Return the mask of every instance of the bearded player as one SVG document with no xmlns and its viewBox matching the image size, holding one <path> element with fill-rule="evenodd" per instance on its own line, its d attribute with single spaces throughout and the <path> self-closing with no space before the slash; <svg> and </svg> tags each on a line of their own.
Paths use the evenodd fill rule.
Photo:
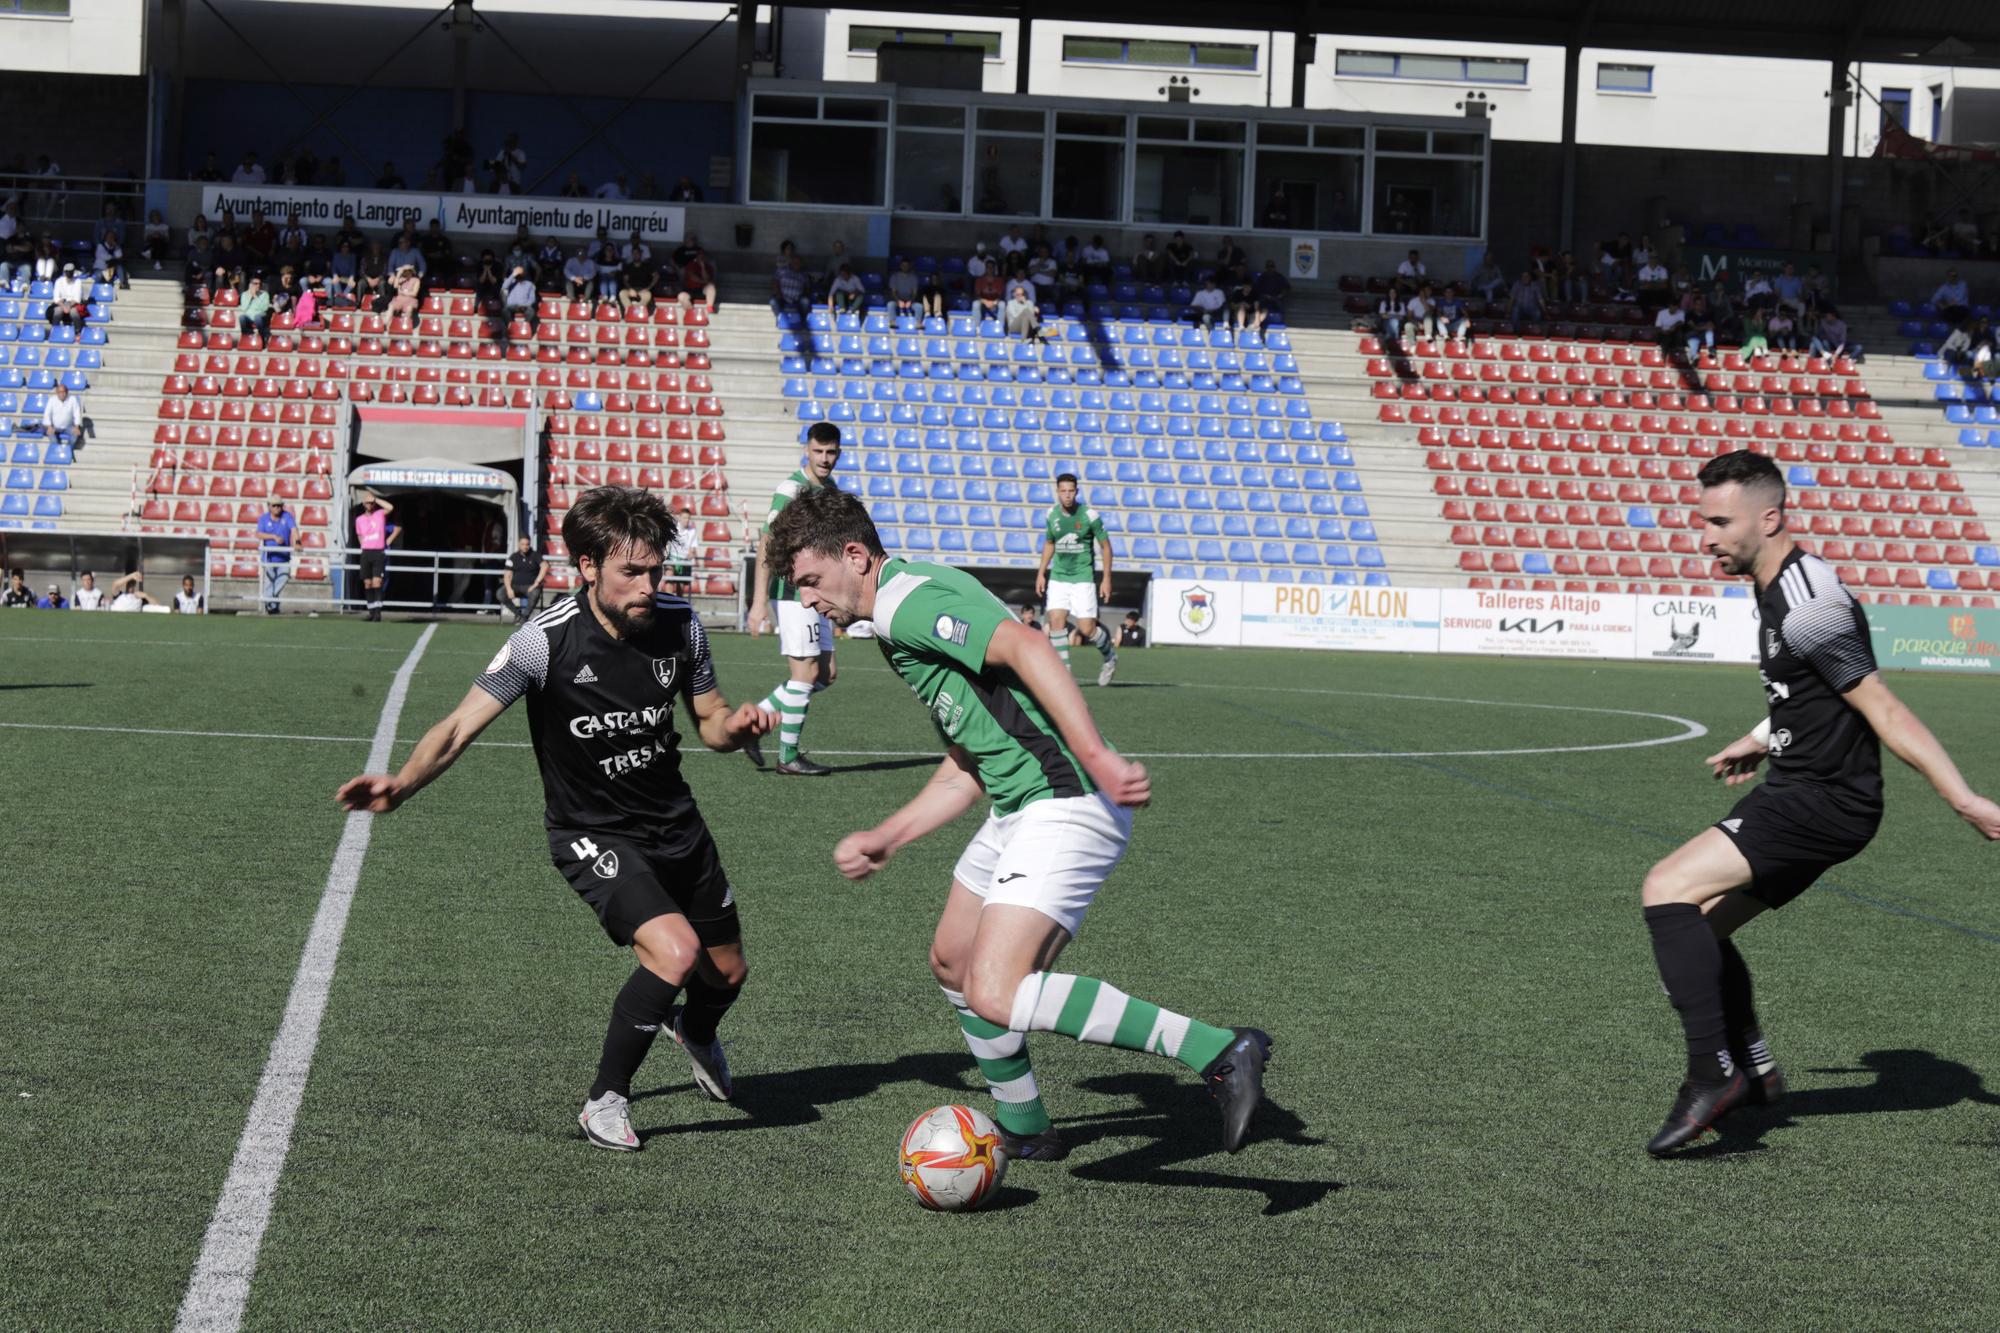
<svg viewBox="0 0 2000 1333">
<path fill-rule="evenodd" d="M 1973 791 L 1932 733 L 1889 689 L 1876 669 L 1865 614 L 1828 565 L 1798 548 L 1786 531 L 1785 484 L 1775 462 L 1757 452 L 1737 451 L 1714 458 L 1698 474 L 1705 551 L 1721 560 L 1725 572 L 1754 579 L 1760 615 L 1760 669 L 1770 715 L 1752 731 L 1705 761 L 1728 786 L 1751 780 L 1761 760 L 1770 759 L 1770 775 L 1720 820 L 1653 867 L 1643 885 L 1644 912 L 1662 981 L 1684 1024 L 1688 1069 L 1667 1121 L 1646 1147 L 1660 1157 L 1702 1139 L 1714 1122 L 1738 1104 L 1776 1101 L 1785 1093 L 1785 1078 L 1770 1053 L 1754 1009 L 1751 975 L 1731 936 L 1756 915 L 1785 906 L 1830 868 L 1859 854 L 1873 837 L 1883 813 L 1881 745 L 1922 774 L 1945 801 L 1988 840 L 2000 839 L 2000 806 Z"/>
<path fill-rule="evenodd" d="M 1043 635 L 1024 626 L 970 575 L 948 567 L 888 558 L 862 501 L 831 487 L 795 499 L 771 524 L 772 566 L 797 585 L 802 603 L 844 625 L 869 618 L 887 662 L 923 701 L 939 733 L 946 756 L 920 794 L 876 827 L 850 834 L 834 849 L 836 867 L 855 881 L 880 870 L 901 847 L 957 819 L 985 797 L 992 802 L 986 821 L 960 858 L 931 949 L 931 965 L 996 1100 L 996 1115 L 1009 1157 L 1056 1161 L 1068 1153 L 1040 1099 L 1024 1043 L 1030 1031 L 1053 1031 L 1080 1041 L 1166 1055 L 1200 1076 L 1222 1109 L 1224 1148 L 1241 1148 L 1259 1102 L 1270 1039 L 1259 1029 L 1215 1027 L 1148 1003 L 1095 979 L 1051 970 L 1128 843 L 1134 808 L 1147 804 L 1151 786 L 1145 768 L 1116 754 L 1099 733 L 1075 681 Z"/>
<path fill-rule="evenodd" d="M 336 798 L 348 809 L 390 813 L 442 774 L 507 707 L 524 696 L 543 784 L 550 857 L 616 944 L 633 949 L 638 965 L 615 998 L 598 1069 L 578 1119 L 590 1144 L 622 1152 L 641 1148 L 629 1116 L 630 1081 L 663 1026 L 688 1053 L 697 1085 L 714 1100 L 730 1100 L 733 1085 L 716 1026 L 743 987 L 746 969 L 735 900 L 710 835 L 681 774 L 674 709 L 685 702 L 703 743 L 714 751 L 732 751 L 767 727 L 769 717 L 753 704 L 731 711 L 718 688 L 703 625 L 686 600 L 657 591 L 676 522 L 658 496 L 633 488 L 599 487 L 583 493 L 563 519 L 563 535 L 585 587 L 530 620 L 510 637 L 453 713 L 425 734 L 397 775 L 361 775 L 342 786 Z"/>
<path fill-rule="evenodd" d="M 1099 686 L 1109 685 L 1117 666 L 1116 646 L 1107 628 L 1098 623 L 1100 603 L 1111 597 L 1112 549 L 1103 521 L 1096 511 L 1080 504 L 1078 479 L 1074 473 L 1062 473 L 1056 480 L 1057 501 L 1045 517 L 1043 542 L 1037 567 L 1036 592 L 1044 599 L 1048 636 L 1065 668 L 1069 665 L 1071 627 L 1082 641 L 1096 648 L 1104 658 L 1097 680 Z"/>
</svg>

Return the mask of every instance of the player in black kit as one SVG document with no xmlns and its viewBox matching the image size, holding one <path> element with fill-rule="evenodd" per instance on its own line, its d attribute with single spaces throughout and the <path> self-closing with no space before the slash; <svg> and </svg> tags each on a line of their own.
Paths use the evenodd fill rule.
<svg viewBox="0 0 2000 1333">
<path fill-rule="evenodd" d="M 1883 811 L 1880 744 L 1921 773 L 1951 807 L 1989 840 L 2000 839 L 2000 806 L 1971 790 L 1934 734 L 1894 696 L 1877 672 L 1865 615 L 1829 565 L 1798 548 L 1786 532 L 1785 485 L 1777 466 L 1765 455 L 1744 451 L 1715 457 L 1699 472 L 1704 551 L 1721 560 L 1725 572 L 1754 578 L 1760 614 L 1760 665 L 1769 715 L 1756 729 L 1704 761 L 1728 785 L 1749 781 L 1768 755 L 1771 773 L 1722 819 L 1654 866 L 1643 884 L 1644 911 L 1662 981 L 1686 1031 L 1689 1069 L 1670 1113 L 1647 1151 L 1663 1157 L 1703 1137 L 1716 1120 L 1738 1104 L 1775 1101 L 1786 1089 L 1754 1013 L 1751 974 L 1729 937 L 1754 916 L 1790 902 L 1830 868 L 1859 854 L 1874 835 Z"/>
<path fill-rule="evenodd" d="M 698 1087 L 717 1101 L 731 1097 L 730 1075 L 715 1028 L 743 985 L 745 966 L 734 895 L 680 769 L 674 705 L 685 700 L 705 746 L 728 752 L 766 729 L 766 715 L 752 703 L 732 711 L 718 690 L 703 625 L 685 600 L 658 591 L 664 558 L 676 535 L 674 519 L 659 498 L 634 488 L 604 487 L 584 492 L 564 518 L 563 534 L 585 587 L 524 624 L 510 637 L 454 712 L 423 736 L 398 774 L 358 776 L 340 788 L 338 799 L 347 809 L 390 812 L 438 777 L 514 700 L 526 696 L 533 744 L 543 781 L 551 858 L 618 945 L 632 947 L 639 964 L 616 998 L 596 1078 L 578 1120 L 591 1144 L 612 1150 L 637 1151 L 629 1116 L 630 1080 L 663 1025 L 688 1052 Z"/>
</svg>

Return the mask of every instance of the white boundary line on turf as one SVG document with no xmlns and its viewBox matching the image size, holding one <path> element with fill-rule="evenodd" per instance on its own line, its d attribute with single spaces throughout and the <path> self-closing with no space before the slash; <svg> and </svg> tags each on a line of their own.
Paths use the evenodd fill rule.
<svg viewBox="0 0 2000 1333">
<path fill-rule="evenodd" d="M 1414 751 L 1209 752 L 1131 752 L 1126 757 L 1143 760 L 1269 760 L 1402 759 L 1457 757 L 1514 757 L 1611 751 L 1661 746 L 1698 739 L 1708 734 L 1708 728 L 1699 722 L 1670 714 L 1570 705 L 1331 690 L 1295 690 L 1285 687 L 1215 686 L 1219 689 L 1250 688 L 1494 707 L 1511 707 L 1641 718 L 1674 723 L 1683 729 L 1673 735 L 1619 742 L 1540 747 Z M 359 744 L 365 738 L 292 734 L 116 727 L 71 724 L 0 722 L 0 729 L 106 733 L 199 738 L 271 740 Z M 876 758 L 936 758 L 934 750 L 815 749 L 814 753 L 837 757 Z M 529 742 L 475 741 L 475 748 L 532 748 Z M 704 746 L 682 751 L 686 755 L 712 755 Z M 372 771 L 384 766 L 371 752 L 368 768 Z"/>
<path fill-rule="evenodd" d="M 277 1034 L 272 1043 L 246 1123 L 180 1309 L 175 1329 L 234 1333 L 241 1325 L 259 1254 L 317 1044 L 344 929 L 369 842 L 373 815 L 357 812 L 348 814 Z M 384 703 L 365 766 L 371 772 L 386 771 L 412 675 L 436 629 L 426 626 L 396 673 Z"/>
</svg>

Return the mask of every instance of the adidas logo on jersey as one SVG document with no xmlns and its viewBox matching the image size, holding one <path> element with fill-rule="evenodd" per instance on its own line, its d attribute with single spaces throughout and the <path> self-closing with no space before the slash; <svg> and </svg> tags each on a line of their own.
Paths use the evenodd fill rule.
<svg viewBox="0 0 2000 1333">
<path fill-rule="evenodd" d="M 1741 826 L 1743 821 L 1739 818 L 1731 818 L 1721 821 L 1721 826 L 1733 833 L 1740 832 Z"/>
<path fill-rule="evenodd" d="M 581 684 L 596 683 L 597 678 L 590 665 L 586 663 L 573 678 L 573 684 Z"/>
</svg>

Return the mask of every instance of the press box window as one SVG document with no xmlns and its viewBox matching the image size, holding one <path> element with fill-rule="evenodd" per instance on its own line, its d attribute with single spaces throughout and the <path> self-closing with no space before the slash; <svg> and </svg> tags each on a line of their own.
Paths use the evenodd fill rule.
<svg viewBox="0 0 2000 1333">
<path fill-rule="evenodd" d="M 1597 89 L 1602 92 L 1637 93 L 1651 93 L 1653 89 L 1653 66 L 1622 64 L 1600 64 L 1597 68 Z"/>
</svg>

